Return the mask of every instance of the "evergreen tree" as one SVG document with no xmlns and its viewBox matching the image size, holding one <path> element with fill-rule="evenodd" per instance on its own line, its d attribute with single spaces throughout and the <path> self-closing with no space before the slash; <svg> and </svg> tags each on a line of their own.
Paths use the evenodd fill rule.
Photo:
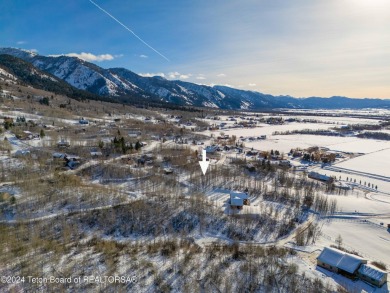
<svg viewBox="0 0 390 293">
<path fill-rule="evenodd" d="M 137 141 L 135 145 L 135 150 L 137 150 L 138 151 L 141 147 L 141 145 L 139 141 Z"/>
</svg>

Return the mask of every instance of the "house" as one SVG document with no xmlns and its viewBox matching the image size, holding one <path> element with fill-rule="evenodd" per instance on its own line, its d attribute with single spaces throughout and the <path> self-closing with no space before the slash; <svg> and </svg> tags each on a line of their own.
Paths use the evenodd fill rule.
<svg viewBox="0 0 390 293">
<path fill-rule="evenodd" d="M 284 167 L 291 167 L 291 164 L 289 160 L 280 160 L 279 162 L 279 166 Z"/>
<path fill-rule="evenodd" d="M 243 205 L 244 205 L 243 200 L 242 198 L 234 196 L 231 196 L 230 199 L 230 204 L 232 208 L 236 207 L 238 209 L 242 209 Z"/>
<path fill-rule="evenodd" d="M 79 121 L 79 124 L 85 125 L 89 124 L 89 121 L 83 118 L 82 117 Z"/>
<path fill-rule="evenodd" d="M 330 183 L 333 182 L 334 179 L 332 177 L 325 175 L 312 171 L 313 172 L 309 172 L 308 177 L 314 179 Z"/>
<path fill-rule="evenodd" d="M 98 151 L 91 151 L 90 154 L 92 158 L 102 157 L 101 156 L 103 155 L 102 152 Z"/>
<path fill-rule="evenodd" d="M 223 148 L 224 151 L 230 151 L 232 147 L 225 145 Z"/>
<path fill-rule="evenodd" d="M 20 157 L 27 156 L 31 154 L 29 150 L 18 150 L 14 153 L 14 157 Z"/>
<path fill-rule="evenodd" d="M 137 160 L 138 167 L 140 165 L 144 166 L 145 164 L 149 164 L 149 165 L 153 163 L 153 155 L 149 154 L 145 154 L 143 155 L 139 158 Z"/>
<path fill-rule="evenodd" d="M 70 143 L 69 142 L 64 140 L 65 139 L 60 139 L 62 140 L 58 142 L 57 145 L 59 147 L 69 147 L 70 145 Z"/>
<path fill-rule="evenodd" d="M 301 151 L 294 151 L 292 154 L 292 155 L 294 158 L 298 157 L 302 157 L 303 156 L 303 152 Z"/>
<path fill-rule="evenodd" d="M 71 169 L 73 170 L 74 169 L 78 166 L 80 165 L 80 158 L 79 156 L 71 155 L 65 155 L 65 159 L 64 157 L 66 163 L 65 165 Z"/>
<path fill-rule="evenodd" d="M 364 264 L 362 265 L 361 265 L 357 273 L 358 277 L 362 280 L 367 282 L 378 287 L 380 287 L 386 283 L 387 283 L 387 272 L 384 271 L 370 265 Z"/>
<path fill-rule="evenodd" d="M 37 133 L 33 133 L 29 131 L 23 131 L 23 134 L 21 135 L 17 135 L 19 136 L 18 138 L 23 140 L 27 140 L 40 139 L 40 135 Z"/>
<path fill-rule="evenodd" d="M 243 192 L 235 191 L 231 191 L 230 194 L 230 203 L 231 207 L 236 207 L 239 209 L 241 209 L 243 205 L 250 205 L 249 196 L 247 193 Z"/>
<path fill-rule="evenodd" d="M 253 172 L 257 170 L 256 169 L 254 165 L 252 164 L 248 164 L 245 166 L 246 168 L 249 172 Z"/>
<path fill-rule="evenodd" d="M 53 159 L 65 159 L 66 155 L 67 154 L 59 153 L 56 152 L 52 154 Z"/>
<path fill-rule="evenodd" d="M 209 154 L 213 154 L 218 150 L 218 146 L 208 146 L 204 149 L 207 151 L 205 152 Z"/>
<path fill-rule="evenodd" d="M 68 161 L 66 164 L 66 166 L 70 168 L 72 170 L 76 168 L 80 165 L 80 162 L 78 161 Z"/>
<path fill-rule="evenodd" d="M 166 174 L 172 174 L 173 173 L 173 169 L 171 167 L 168 167 L 164 168 L 165 175 Z"/>
<path fill-rule="evenodd" d="M 333 272 L 338 273 L 346 277 L 351 279 L 355 279 L 358 277 L 357 272 L 360 266 L 364 264 L 367 264 L 367 260 L 355 255 L 347 253 L 338 249 L 333 248 L 325 247 L 321 253 L 317 258 L 317 265 L 326 269 Z"/>
<path fill-rule="evenodd" d="M 140 130 L 129 130 L 128 135 L 130 137 L 135 138 L 141 136 L 141 134 L 142 134 Z"/>
</svg>

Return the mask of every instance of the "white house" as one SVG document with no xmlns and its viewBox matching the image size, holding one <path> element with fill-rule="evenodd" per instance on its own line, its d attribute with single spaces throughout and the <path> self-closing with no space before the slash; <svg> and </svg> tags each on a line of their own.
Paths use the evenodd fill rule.
<svg viewBox="0 0 390 293">
<path fill-rule="evenodd" d="M 230 194 L 230 205 L 233 207 L 242 208 L 243 205 L 248 205 L 250 204 L 249 200 L 249 196 L 247 193 L 243 192 L 235 191 L 231 191 Z"/>
</svg>

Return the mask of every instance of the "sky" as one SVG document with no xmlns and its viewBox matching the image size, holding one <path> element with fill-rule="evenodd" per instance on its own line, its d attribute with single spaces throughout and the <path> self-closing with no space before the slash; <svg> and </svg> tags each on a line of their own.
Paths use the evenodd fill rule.
<svg viewBox="0 0 390 293">
<path fill-rule="evenodd" d="M 0 5 L 0 47 L 14 47 L 33 50 L 42 55 L 69 54 L 97 64 L 103 68 L 123 67 L 145 76 L 161 75 L 168 79 L 176 79 L 210 85 L 219 84 L 276 95 L 289 95 L 297 97 L 319 96 L 326 97 L 338 95 L 359 98 L 390 98 L 390 0 L 196 0 L 163 0 L 93 0 L 94 4 L 89 0 L 1 0 Z M 100 9 L 96 5 L 110 13 L 119 23 Z"/>
</svg>

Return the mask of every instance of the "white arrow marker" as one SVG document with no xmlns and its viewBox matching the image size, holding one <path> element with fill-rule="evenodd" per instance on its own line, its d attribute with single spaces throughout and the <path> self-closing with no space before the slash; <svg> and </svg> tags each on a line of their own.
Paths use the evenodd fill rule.
<svg viewBox="0 0 390 293">
<path fill-rule="evenodd" d="M 210 162 L 206 160 L 206 150 L 202 150 L 202 161 L 199 161 L 199 163 L 201 167 L 203 175 L 205 175 L 208 168 Z"/>
</svg>

